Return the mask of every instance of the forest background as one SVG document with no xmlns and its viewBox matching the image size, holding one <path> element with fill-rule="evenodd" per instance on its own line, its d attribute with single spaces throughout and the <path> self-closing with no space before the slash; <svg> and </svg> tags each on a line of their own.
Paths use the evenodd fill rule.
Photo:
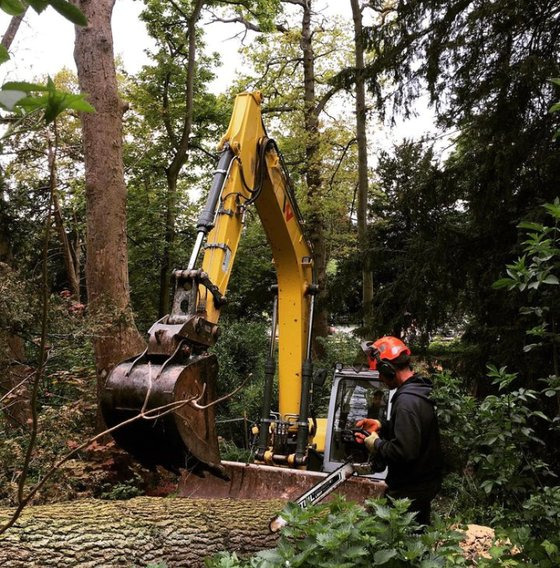
<svg viewBox="0 0 560 568">
<path fill-rule="evenodd" d="M 81 89 L 96 109 L 95 92 L 106 95 L 106 84 L 88 84 L 66 68 L 56 73 L 48 87 L 44 77 L 17 77 L 37 85 L 18 85 L 29 96 L 14 105 L 4 96 L 6 135 L 2 141 L 2 198 L 0 202 L 0 300 L 2 432 L 2 499 L 17 503 L 21 478 L 35 484 L 58 457 L 98 427 L 97 394 L 109 367 L 140 348 L 144 331 L 169 308 L 171 268 L 186 265 L 194 239 L 196 215 L 215 164 L 215 146 L 226 127 L 235 93 L 259 88 L 265 95 L 265 121 L 286 158 L 317 258 L 322 289 L 316 328 L 316 364 L 331 369 L 335 361 L 354 363 L 359 339 L 391 334 L 403 337 L 434 375 L 449 471 L 440 506 L 445 515 L 506 526 L 529 525 L 537 553 L 549 557 L 559 552 L 542 545 L 544 535 L 559 534 L 560 496 L 557 485 L 560 388 L 558 369 L 558 221 L 560 217 L 557 182 L 560 166 L 556 111 L 560 4 L 553 2 L 419 0 L 415 2 L 349 1 L 349 18 L 327 16 L 310 0 L 226 1 L 146 0 L 141 15 L 151 40 L 147 64 L 133 74 L 117 64 L 115 108 L 121 109 L 124 144 L 121 161 L 126 218 L 102 200 L 112 185 L 92 190 L 79 122 L 88 120 Z M 253 372 L 252 383 L 220 409 L 221 431 L 228 450 L 237 455 L 247 449 L 247 425 L 258 417 L 274 271 L 263 233 L 256 217 L 249 214 L 222 319 L 223 335 L 216 349 L 220 362 L 219 390 L 226 393 Z M 101 445 L 79 454 L 69 468 L 35 496 L 35 502 L 86 495 L 129 496 L 142 492 L 153 479 L 130 463 L 110 479 L 105 470 L 90 465 L 109 448 Z M 213 22 L 238 26 L 240 70 L 219 94 L 210 85 L 220 73 L 220 54 L 208 49 L 204 31 Z M 436 128 L 424 137 L 380 149 L 375 142 L 421 99 L 428 101 Z M 118 229 L 127 238 L 123 250 L 99 246 L 108 233 Z M 114 283 L 103 282 L 95 261 L 114 267 Z M 121 290 L 117 299 L 107 295 L 107 285 Z M 112 169 L 108 148 L 101 169 Z M 77 30 L 76 59 L 80 76 L 79 34 Z M 26 451 L 30 438 L 36 446 L 32 455 Z M 13 10 L 14 0 L 0 4 Z M 354 335 L 335 330 L 350 327 Z M 89 1 L 79 3 L 86 14 Z"/>
</svg>

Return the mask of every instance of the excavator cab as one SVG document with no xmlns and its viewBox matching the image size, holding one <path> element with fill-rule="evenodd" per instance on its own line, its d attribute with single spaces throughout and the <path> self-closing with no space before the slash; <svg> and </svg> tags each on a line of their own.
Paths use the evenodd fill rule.
<svg viewBox="0 0 560 568">
<path fill-rule="evenodd" d="M 386 476 L 386 467 L 369 456 L 364 446 L 355 443 L 353 433 L 357 421 L 364 418 L 373 418 L 381 421 L 389 419 L 391 408 L 390 398 L 392 393 L 380 379 L 377 371 L 370 370 L 368 366 L 353 366 L 337 364 L 335 369 L 330 399 L 326 429 L 327 435 L 325 443 L 323 466 L 323 471 L 332 472 L 350 459 L 360 466 L 361 473 L 377 480 L 383 480 Z"/>
</svg>

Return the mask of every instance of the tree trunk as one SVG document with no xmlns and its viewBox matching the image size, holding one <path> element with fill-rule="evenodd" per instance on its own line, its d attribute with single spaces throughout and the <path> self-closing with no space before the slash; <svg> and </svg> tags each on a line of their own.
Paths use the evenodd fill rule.
<svg viewBox="0 0 560 568">
<path fill-rule="evenodd" d="M 53 204 L 53 210 L 56 229 L 62 247 L 64 263 L 71 293 L 74 300 L 80 301 L 80 288 L 79 277 L 76 269 L 69 239 L 65 229 L 64 222 L 61 210 L 57 187 L 57 161 L 58 139 L 55 120 L 54 127 L 54 143 L 49 137 L 48 144 L 48 156 L 50 176 L 50 190 L 52 194 Z"/>
<path fill-rule="evenodd" d="M 284 501 L 264 501 L 219 499 L 207 500 L 200 499 L 140 497 L 125 501 L 109 501 L 87 500 L 27 508 L 18 521 L 17 525 L 0 536 L 0 566 L 8 568 L 39 567 L 52 567 L 145 566 L 149 564 L 164 564 L 169 568 L 203 566 L 204 558 L 226 550 L 235 551 L 239 554 L 250 553 L 274 546 L 276 537 L 269 533 L 268 524 L 271 518 L 284 507 Z M 0 520 L 6 520 L 9 510 L 0 510 Z"/>
<path fill-rule="evenodd" d="M 200 17 L 205 0 L 197 0 L 187 21 L 188 47 L 187 70 L 185 89 L 185 112 L 181 136 L 178 141 L 174 156 L 166 170 L 166 174 L 168 187 L 165 238 L 160 278 L 160 294 L 159 313 L 160 317 L 169 313 L 170 291 L 170 281 L 173 258 L 173 248 L 175 241 L 176 227 L 177 184 L 180 171 L 187 159 L 193 119 L 194 82 L 196 70 L 196 25 Z M 168 112 L 164 116 L 166 129 L 173 142 L 174 137 Z M 169 84 L 165 84 L 164 106 L 165 110 L 168 103 L 167 90 Z"/>
<path fill-rule="evenodd" d="M 350 0 L 353 14 L 355 46 L 356 83 L 355 87 L 356 99 L 356 131 L 358 150 L 358 180 L 357 203 L 357 216 L 359 255 L 363 259 L 362 270 L 362 289 L 363 323 L 364 331 L 371 333 L 373 329 L 373 278 L 370 259 L 368 252 L 367 229 L 368 177 L 366 118 L 365 87 L 364 78 L 364 52 L 361 8 L 359 0 Z"/>
<path fill-rule="evenodd" d="M 304 117 L 306 136 L 306 172 L 307 192 L 310 208 L 309 218 L 310 234 L 310 240 L 313 247 L 316 275 L 320 290 L 317 300 L 317 308 L 315 312 L 314 331 L 314 337 L 325 337 L 328 332 L 328 319 L 325 305 L 326 295 L 326 268 L 327 264 L 324 221 L 322 210 L 322 166 L 320 154 L 320 142 L 318 108 L 315 93 L 314 53 L 312 41 L 311 19 L 312 15 L 312 0 L 305 0 L 302 4 L 303 11 L 301 45 L 303 56 L 304 84 Z M 317 341 L 314 346 L 315 351 L 319 356 L 323 351 Z"/>
<path fill-rule="evenodd" d="M 2 46 L 9 50 L 14 40 L 16 35 L 28 9 L 26 5 L 24 11 L 24 12 L 17 16 L 12 17 L 4 34 L 1 41 Z"/>
<path fill-rule="evenodd" d="M 98 378 L 98 392 L 102 389 L 108 373 L 118 362 L 143 350 L 144 341 L 135 326 L 129 301 L 128 263 L 126 233 L 126 188 L 124 180 L 122 149 L 122 117 L 124 106 L 118 95 L 113 53 L 111 22 L 114 0 L 80 0 L 79 6 L 89 21 L 87 27 L 76 27 L 76 40 L 74 53 L 81 90 L 89 95 L 88 99 L 97 112 L 82 114 L 85 166 L 87 222 L 86 259 L 86 282 L 89 314 L 96 320 L 98 331 L 93 342 Z"/>
<path fill-rule="evenodd" d="M 23 362 L 25 357 L 23 339 L 16 335 L 11 335 L 0 331 L 0 395 L 2 399 L 0 406 L 8 424 L 15 427 L 26 426 L 31 417 L 29 385 L 34 370 Z M 8 266 L 0 264 L 0 279 L 2 270 L 9 270 Z"/>
</svg>

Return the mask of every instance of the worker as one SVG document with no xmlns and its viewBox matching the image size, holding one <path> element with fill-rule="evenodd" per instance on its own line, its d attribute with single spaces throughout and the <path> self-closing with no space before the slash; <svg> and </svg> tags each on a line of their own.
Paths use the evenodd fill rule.
<svg viewBox="0 0 560 568">
<path fill-rule="evenodd" d="M 370 418 L 358 420 L 356 426 L 368 432 L 355 434 L 357 443 L 364 443 L 373 458 L 387 464 L 388 470 L 386 481 L 387 486 L 386 495 L 394 499 L 407 498 L 411 500 L 410 510 L 416 513 L 416 521 L 422 525 L 430 525 L 431 502 L 440 489 L 442 472 L 442 456 L 439 432 L 434 404 L 430 397 L 432 386 L 431 381 L 412 370 L 410 362 L 410 350 L 400 339 L 390 336 L 385 336 L 372 343 L 361 344 L 368 355 L 370 369 L 379 371 L 379 377 L 389 389 L 396 389 L 392 397 L 390 419 L 385 422 Z"/>
<path fill-rule="evenodd" d="M 380 420 L 383 418 L 384 407 L 383 392 L 381 389 L 377 389 L 373 392 L 369 391 L 366 394 L 366 399 L 368 407 L 367 418 L 372 418 Z"/>
</svg>

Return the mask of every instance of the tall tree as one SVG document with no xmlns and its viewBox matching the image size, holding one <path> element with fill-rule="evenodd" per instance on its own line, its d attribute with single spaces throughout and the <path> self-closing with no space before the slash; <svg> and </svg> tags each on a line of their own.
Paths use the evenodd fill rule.
<svg viewBox="0 0 560 568">
<path fill-rule="evenodd" d="M 88 27 L 76 28 L 75 58 L 81 90 L 87 93 L 96 112 L 82 116 L 85 165 L 87 219 L 86 264 L 86 277 L 89 313 L 98 320 L 98 332 L 93 340 L 98 380 L 98 390 L 102 389 L 108 373 L 119 361 L 140 351 L 145 343 L 135 326 L 129 300 L 126 230 L 126 187 L 124 179 L 122 148 L 122 116 L 125 109 L 118 93 L 114 60 L 111 22 L 114 0 L 80 0 L 79 6 L 88 19 Z"/>
<path fill-rule="evenodd" d="M 358 253 L 363 260 L 362 271 L 362 300 L 364 316 L 364 326 L 366 331 L 371 333 L 373 326 L 373 279 L 371 267 L 371 258 L 367 251 L 368 189 L 368 155 L 366 126 L 367 122 L 366 94 L 365 83 L 364 38 L 362 20 L 362 7 L 359 0 L 350 0 L 354 26 L 355 64 L 356 69 L 355 84 L 356 133 L 358 152 L 358 179 L 357 202 Z"/>
<path fill-rule="evenodd" d="M 440 273 L 444 279 L 453 273 L 462 275 L 466 315 L 470 322 L 464 338 L 477 346 L 471 352 L 477 356 L 469 368 L 477 375 L 490 357 L 519 365 L 518 356 L 525 340 L 522 328 L 511 323 L 517 319 L 518 304 L 491 290 L 491 283 L 498 278 L 502 266 L 512 259 L 518 243 L 516 224 L 544 201 L 552 201 L 557 192 L 557 180 L 560 173 L 560 156 L 551 137 L 558 120 L 547 112 L 555 98 L 548 78 L 559 75 L 560 23 L 557 3 L 502 0 L 490 3 L 479 0 L 397 2 L 391 6 L 377 0 L 371 4 L 378 12 L 380 20 L 368 30 L 368 46 L 376 52 L 376 59 L 367 66 L 370 87 L 377 92 L 384 75 L 391 80 L 395 91 L 394 101 L 406 108 L 420 92 L 428 91 L 441 126 L 458 130 L 454 152 L 445 165 L 447 184 L 460 191 L 455 207 L 463 214 L 467 227 L 461 247 L 466 256 L 442 267 Z M 526 370 L 529 376 L 538 373 L 536 365 L 529 365 Z"/>
<path fill-rule="evenodd" d="M 344 120 L 334 118 L 327 112 L 329 103 L 340 88 L 329 85 L 333 65 L 337 67 L 347 56 L 345 30 L 341 30 L 337 24 L 330 26 L 316 14 L 312 0 L 288 0 L 282 4 L 296 6 L 286 14 L 286 21 L 276 24 L 274 29 L 279 33 L 257 38 L 254 45 L 247 48 L 248 58 L 255 66 L 254 76 L 241 81 L 242 88 L 259 88 L 268 96 L 266 112 L 280 117 L 283 126 L 280 140 L 291 164 L 297 163 L 297 173 L 294 177 L 302 189 L 300 201 L 306 220 L 307 233 L 313 247 L 317 279 L 320 287 L 317 311 L 315 317 L 315 337 L 325 337 L 328 330 L 328 293 L 327 270 L 329 259 L 329 216 L 335 214 L 338 224 L 334 234 L 340 236 L 341 209 L 346 209 L 339 200 L 343 194 L 335 188 L 341 164 L 345 159 L 355 134 L 349 133 Z M 260 27 L 244 22 L 249 30 L 262 31 Z M 315 351 L 322 352 L 321 343 L 316 341 Z M 347 209 L 341 216 L 347 215 Z"/>
</svg>

